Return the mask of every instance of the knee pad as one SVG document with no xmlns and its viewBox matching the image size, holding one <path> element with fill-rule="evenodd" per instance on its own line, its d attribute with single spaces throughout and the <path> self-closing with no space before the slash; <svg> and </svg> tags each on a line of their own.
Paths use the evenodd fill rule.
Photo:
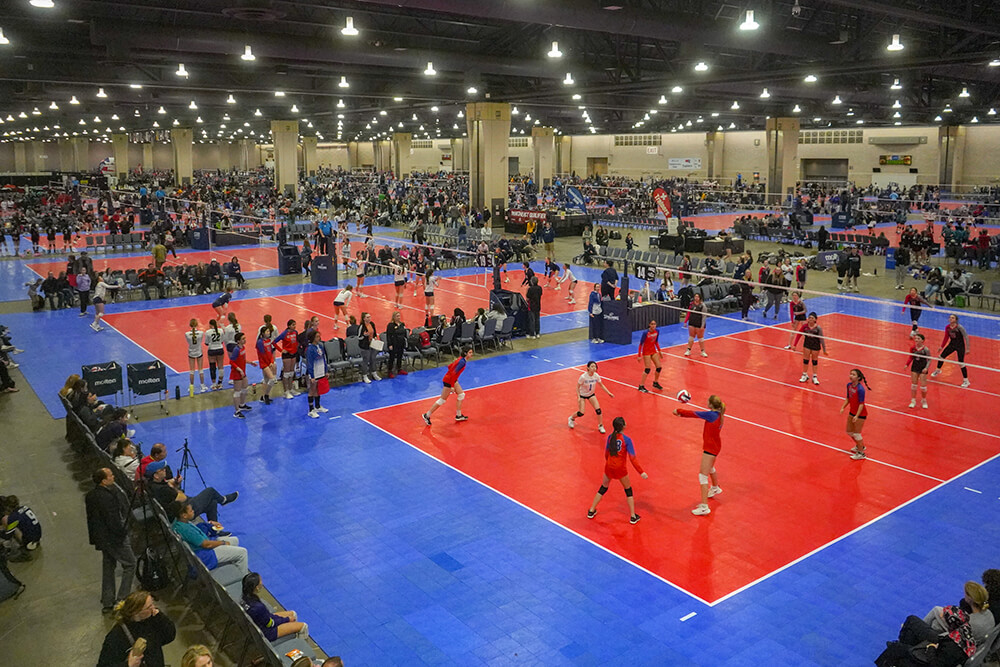
<svg viewBox="0 0 1000 667">
<path fill-rule="evenodd" d="M 656 371 L 657 374 L 661 373 L 662 369 L 662 367 L 656 367 L 655 371 Z"/>
<path fill-rule="evenodd" d="M 436 405 L 440 407 L 441 406 L 445 405 L 445 399 L 439 398 L 436 401 Z"/>
<path fill-rule="evenodd" d="M 633 497 L 633 489 L 630 487 L 624 490 L 626 496 L 629 497 Z"/>
<path fill-rule="evenodd" d="M 803 362 L 802 362 L 804 366 L 808 366 L 809 362 L 809 360 L 807 359 L 803 359 Z"/>
<path fill-rule="evenodd" d="M 860 443 L 863 439 L 861 434 L 859 433 L 850 433 L 850 435 L 855 441 Z"/>
<path fill-rule="evenodd" d="M 811 362 L 814 367 L 818 366 L 818 359 L 813 359 Z"/>
<path fill-rule="evenodd" d="M 463 401 L 465 397 L 465 393 L 464 391 L 455 395 L 458 401 Z"/>
<path fill-rule="evenodd" d="M 647 368 L 644 369 L 644 374 L 647 375 L 650 373 L 651 369 L 647 367 Z"/>
<path fill-rule="evenodd" d="M 918 385 L 914 383 L 912 384 L 911 385 L 911 389 L 912 391 L 916 391 L 918 387 Z"/>
<path fill-rule="evenodd" d="M 285 371 L 281 374 L 284 379 L 288 379 L 290 380 L 294 378 L 294 372 L 292 371 Z"/>
<path fill-rule="evenodd" d="M 579 418 L 584 416 L 584 412 L 577 411 L 579 412 L 576 413 L 576 417 Z"/>
<path fill-rule="evenodd" d="M 609 487 L 601 485 L 603 486 L 599 487 L 598 494 L 603 496 L 607 491 Z"/>
<path fill-rule="evenodd" d="M 698 476 L 700 485 L 708 485 L 709 483 L 709 476 L 704 474 L 699 474 Z"/>
<path fill-rule="evenodd" d="M 268 388 L 268 389 L 274 385 L 276 383 L 277 379 L 276 377 L 272 377 L 272 378 L 267 379 L 265 383 Z"/>
<path fill-rule="evenodd" d="M 595 411 L 595 412 L 599 417 L 602 413 L 602 409 L 601 408 L 597 408 Z"/>
</svg>

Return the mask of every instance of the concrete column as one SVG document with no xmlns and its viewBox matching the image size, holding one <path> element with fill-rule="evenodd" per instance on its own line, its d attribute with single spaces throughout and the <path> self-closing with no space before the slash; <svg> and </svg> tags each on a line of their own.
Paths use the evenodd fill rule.
<svg viewBox="0 0 1000 667">
<path fill-rule="evenodd" d="M 535 183 L 539 188 L 552 185 L 555 166 L 555 137 L 553 128 L 548 127 L 532 126 L 532 140 L 534 160 L 533 169 Z"/>
<path fill-rule="evenodd" d="M 494 214 L 499 207 L 506 210 L 508 203 L 508 139 L 510 132 L 510 105 L 506 103 L 471 103 L 467 105 L 466 113 L 468 140 L 470 147 L 470 205 L 478 209 L 488 206 Z M 503 225 L 500 216 L 493 215 L 494 224 Z"/>
<path fill-rule="evenodd" d="M 189 128 L 172 128 L 171 133 L 171 143 L 173 159 L 174 181 L 175 185 L 190 183 L 193 177 L 193 169 L 192 146 L 193 130 Z"/>
<path fill-rule="evenodd" d="M 149 171 L 153 170 L 153 142 L 142 143 L 142 166 L 143 170 Z"/>
<path fill-rule="evenodd" d="M 572 169 L 572 136 L 558 136 L 555 143 L 556 153 L 555 164 L 556 162 L 555 170 L 557 174 L 569 174 Z"/>
<path fill-rule="evenodd" d="M 72 170 L 80 172 L 85 172 L 90 170 L 89 159 L 89 140 L 85 137 L 74 137 L 70 139 L 72 147 Z"/>
<path fill-rule="evenodd" d="M 319 167 L 318 160 L 318 138 L 314 136 L 304 136 L 302 139 L 302 152 L 303 170 L 306 176 L 315 175 Z"/>
<path fill-rule="evenodd" d="M 794 186 L 798 179 L 798 158 L 797 151 L 800 122 L 798 118 L 771 118 L 766 120 L 768 168 L 767 190 L 772 193 L 779 193 L 771 203 L 780 203 L 789 192 L 794 190 Z"/>
<path fill-rule="evenodd" d="M 57 149 L 59 170 L 64 171 L 71 171 L 73 168 L 73 154 L 71 142 L 67 139 L 59 139 Z"/>
<path fill-rule="evenodd" d="M 960 184 L 962 180 L 966 133 L 964 126 L 943 126 L 938 128 L 939 150 L 939 183 L 952 186 Z"/>
<path fill-rule="evenodd" d="M 355 141 L 351 141 L 347 143 L 348 153 L 348 171 L 358 167 L 360 167 L 359 148 L 359 143 Z"/>
<path fill-rule="evenodd" d="M 468 170 L 468 163 L 467 158 L 468 142 L 462 138 L 451 139 L 452 167 L 453 171 L 462 172 Z"/>
<path fill-rule="evenodd" d="M 124 133 L 112 133 L 113 154 L 115 162 L 115 167 L 116 173 L 123 178 L 129 170 L 128 152 L 129 146 L 128 135 Z"/>
<path fill-rule="evenodd" d="M 40 141 L 34 141 L 30 143 L 33 163 L 32 171 L 37 172 L 45 172 L 53 169 L 50 165 L 56 161 L 52 159 L 50 151 L 56 148 L 53 144 Z"/>
<path fill-rule="evenodd" d="M 374 141 L 373 146 L 374 166 L 376 171 L 381 172 L 391 171 L 393 167 L 393 143 L 390 141 Z"/>
<path fill-rule="evenodd" d="M 16 142 L 14 145 L 14 169 L 15 173 L 23 174 L 28 172 L 27 150 L 28 146 L 27 142 Z"/>
<path fill-rule="evenodd" d="M 706 132 L 707 173 L 709 179 L 721 178 L 724 172 L 724 157 L 725 133 L 718 131 Z"/>
<path fill-rule="evenodd" d="M 293 195 L 297 193 L 298 176 L 297 163 L 298 131 L 298 121 L 294 120 L 286 121 L 271 121 L 272 140 L 274 148 L 275 180 L 279 193 L 289 191 Z"/>
<path fill-rule="evenodd" d="M 412 135 L 409 133 L 394 133 L 392 141 L 392 169 L 397 178 L 409 173 L 411 162 L 411 145 Z"/>
</svg>

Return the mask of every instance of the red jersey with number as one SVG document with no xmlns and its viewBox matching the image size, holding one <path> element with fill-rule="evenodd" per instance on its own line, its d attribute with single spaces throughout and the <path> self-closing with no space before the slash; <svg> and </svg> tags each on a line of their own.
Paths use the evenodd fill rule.
<svg viewBox="0 0 1000 667">
<path fill-rule="evenodd" d="M 642 335 L 639 346 L 639 354 L 642 356 L 648 356 L 660 352 L 660 347 L 658 344 L 658 329 L 651 332 L 647 330 Z"/>
<path fill-rule="evenodd" d="M 867 417 L 867 409 L 865 402 L 866 390 L 860 382 L 856 385 L 852 383 L 847 383 L 847 397 L 850 414 L 860 417 Z M 860 414 L 858 410 L 861 406 Z"/>
<path fill-rule="evenodd" d="M 239 380 L 246 377 L 246 357 L 245 348 L 240 346 L 234 345 L 229 354 L 231 365 L 230 380 Z"/>
<path fill-rule="evenodd" d="M 461 374 L 465 370 L 467 359 L 463 356 L 449 364 L 448 369 L 443 379 L 444 383 L 450 386 L 454 386 L 458 381 Z"/>
</svg>

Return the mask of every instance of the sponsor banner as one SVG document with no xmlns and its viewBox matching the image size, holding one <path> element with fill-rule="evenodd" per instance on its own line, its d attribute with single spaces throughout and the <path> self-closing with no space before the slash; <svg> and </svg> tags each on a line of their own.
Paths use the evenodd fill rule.
<svg viewBox="0 0 1000 667">
<path fill-rule="evenodd" d="M 669 196 L 666 191 L 661 188 L 657 188 L 653 193 L 653 197 L 657 205 L 659 211 L 663 214 L 665 218 L 671 218 L 671 205 Z"/>
<path fill-rule="evenodd" d="M 511 210 L 508 213 L 510 222 L 525 224 L 530 220 L 543 221 L 547 219 L 547 212 L 543 211 Z"/>
<path fill-rule="evenodd" d="M 912 155 L 879 155 L 879 165 L 893 165 L 912 166 Z"/>
<path fill-rule="evenodd" d="M 689 158 L 668 158 L 668 169 L 675 170 L 700 170 L 702 167 L 702 161 L 700 157 L 693 157 Z"/>
<path fill-rule="evenodd" d="M 164 365 L 158 361 L 127 365 L 127 372 L 129 388 L 134 394 L 141 395 L 154 394 L 167 391 L 166 371 Z"/>
<path fill-rule="evenodd" d="M 583 213 L 587 213 L 585 199 L 581 192 L 575 187 L 567 187 L 567 196 L 566 211 L 575 210 Z"/>
</svg>

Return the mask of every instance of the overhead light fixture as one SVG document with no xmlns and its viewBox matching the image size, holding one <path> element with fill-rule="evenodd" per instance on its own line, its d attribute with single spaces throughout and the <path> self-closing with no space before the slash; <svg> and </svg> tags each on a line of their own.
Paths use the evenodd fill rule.
<svg viewBox="0 0 1000 667">
<path fill-rule="evenodd" d="M 24 119 L 28 117 L 26 113 L 22 111 L 18 114 L 18 116 L 19 118 Z"/>
<path fill-rule="evenodd" d="M 733 110 L 738 110 L 740 107 L 738 101 L 734 100 L 730 108 Z"/>
<path fill-rule="evenodd" d="M 69 102 L 69 103 L 73 105 L 77 105 L 80 104 L 80 103 L 75 96 L 72 96 Z"/>
<path fill-rule="evenodd" d="M 257 58 L 253 53 L 250 45 L 246 43 L 245 47 L 244 52 L 241 57 L 242 60 L 247 61 L 253 61 Z"/>
<path fill-rule="evenodd" d="M 671 92 L 674 94 L 679 94 L 683 92 L 683 88 L 680 85 L 676 85 L 672 87 Z"/>
<path fill-rule="evenodd" d="M 704 72 L 709 69 L 708 65 L 704 61 L 700 61 L 695 65 L 694 70 L 698 72 Z"/>
<path fill-rule="evenodd" d="M 191 100 L 188 108 L 192 110 L 194 110 L 198 109 L 198 107 L 195 101 Z"/>
<path fill-rule="evenodd" d="M 293 103 L 292 107 L 290 109 L 291 112 L 294 113 L 299 113 L 299 110 L 296 104 Z"/>
<path fill-rule="evenodd" d="M 864 120 L 863 119 L 859 119 L 855 123 L 859 125 L 864 124 Z"/>
<path fill-rule="evenodd" d="M 99 87 L 96 97 L 101 98 L 106 98 L 107 96 L 106 92 L 104 91 L 103 87 Z"/>
<path fill-rule="evenodd" d="M 663 105 L 668 103 L 668 101 L 665 95 L 661 95 L 660 99 L 658 100 L 658 104 L 659 104 Z"/>
<path fill-rule="evenodd" d="M 564 55 L 559 49 L 558 42 L 553 40 L 551 48 L 547 55 L 550 58 L 560 58 Z"/>
<path fill-rule="evenodd" d="M 719 112 L 711 112 L 711 117 L 717 117 L 720 115 Z"/>
<path fill-rule="evenodd" d="M 49 9 L 55 7 L 53 0 L 29 0 L 29 4 L 34 7 L 39 8 L 44 8 Z"/>
<path fill-rule="evenodd" d="M 360 32 L 354 27 L 353 17 L 348 16 L 346 19 L 345 26 L 341 30 L 341 34 L 348 36 L 357 36 Z"/>
<path fill-rule="evenodd" d="M 236 100 L 234 96 L 230 93 L 226 101 L 227 104 L 236 104 Z"/>
<path fill-rule="evenodd" d="M 764 87 L 760 95 L 760 98 L 765 99 L 770 98 L 770 94 L 767 88 L 768 87 Z"/>
<path fill-rule="evenodd" d="M 161 114 L 166 114 L 166 111 L 164 107 L 162 105 L 160 108 L 159 106 L 158 113 Z"/>
<path fill-rule="evenodd" d="M 582 96 L 580 94 L 576 93 L 574 94 L 573 94 L 571 99 L 575 101 L 581 100 L 582 98 Z"/>
<path fill-rule="evenodd" d="M 281 90 L 275 90 L 274 92 L 274 96 L 277 97 L 285 97 L 285 92 Z"/>
<path fill-rule="evenodd" d="M 204 122 L 202 118 L 199 115 L 196 119 L 196 123 L 202 123 Z"/>
<path fill-rule="evenodd" d="M 461 110 L 459 110 L 457 114 L 457 118 L 464 118 L 464 112 Z"/>
<path fill-rule="evenodd" d="M 222 120 L 227 122 L 231 120 L 231 118 L 227 112 L 222 118 Z"/>
<path fill-rule="evenodd" d="M 112 120 L 119 120 L 119 116 L 116 114 L 112 114 L 111 119 Z"/>
<path fill-rule="evenodd" d="M 890 87 L 891 90 L 898 90 L 902 89 L 902 86 L 899 78 L 894 78 L 893 82 Z"/>
<path fill-rule="evenodd" d="M 959 97 L 963 98 L 967 98 L 970 97 L 970 93 L 968 92 L 967 87 L 963 87 L 961 93 L 960 91 Z"/>
<path fill-rule="evenodd" d="M 33 114 L 31 115 L 41 115 L 42 112 L 40 111 L 38 107 L 34 107 L 31 113 Z"/>
<path fill-rule="evenodd" d="M 995 109 L 991 107 L 988 112 L 987 115 L 991 116 L 995 116 L 997 113 Z"/>
<path fill-rule="evenodd" d="M 803 81 L 806 83 L 815 83 L 818 79 L 815 75 L 811 74 L 809 74 L 804 77 Z"/>
<path fill-rule="evenodd" d="M 478 94 L 478 89 L 474 86 L 470 86 L 467 90 L 467 94 L 471 95 L 475 95 Z"/>
<path fill-rule="evenodd" d="M 839 95 L 835 95 L 835 97 L 832 101 L 831 103 L 835 105 L 839 105 L 843 103 Z"/>
<path fill-rule="evenodd" d="M 994 67 L 1000 67 L 1000 58 L 995 58 L 989 62 L 987 66 Z M 0 34 L 2 34 L 2 31 L 0 31 Z"/>
<path fill-rule="evenodd" d="M 795 113 L 800 113 L 801 111 L 801 109 L 799 105 L 797 104 L 793 107 L 792 112 Z"/>
<path fill-rule="evenodd" d="M 900 112 L 896 111 L 892 116 L 894 118 L 901 118 L 901 116 Z"/>
<path fill-rule="evenodd" d="M 512 116 L 513 115 L 517 115 L 520 113 L 517 107 L 515 106 L 514 106 L 511 111 Z M 416 118 L 414 115 L 414 120 L 416 120 Z"/>
<path fill-rule="evenodd" d="M 904 49 L 904 45 L 900 41 L 900 34 L 893 34 L 889 45 L 887 45 L 886 50 L 895 52 L 896 51 L 900 51 Z"/>
<path fill-rule="evenodd" d="M 729 126 L 728 125 L 728 129 L 736 129 L 736 125 L 735 122 L 731 122 Z"/>
<path fill-rule="evenodd" d="M 254 113 L 254 116 L 257 117 L 261 117 L 262 115 L 261 109 L 257 108 Z"/>
<path fill-rule="evenodd" d="M 349 84 L 347 80 L 346 76 L 341 76 L 338 85 L 338 87 L 343 88 L 349 88 Z"/>
<path fill-rule="evenodd" d="M 751 31 L 759 29 L 759 24 L 754 19 L 754 10 L 746 10 L 745 19 L 738 28 L 742 31 Z"/>
<path fill-rule="evenodd" d="M 9 39 L 4 35 L 2 28 L 0 28 L 0 45 L 9 45 L 10 43 Z"/>
<path fill-rule="evenodd" d="M 52 101 L 49 106 L 48 108 L 52 110 L 58 110 L 59 108 L 55 101 Z"/>
<path fill-rule="evenodd" d="M 346 105 L 343 100 L 344 99 L 338 99 L 338 101 L 336 105 L 336 107 L 342 109 L 346 107 Z"/>
<path fill-rule="evenodd" d="M 432 61 L 428 61 L 427 66 L 424 71 L 424 75 L 429 76 L 435 76 L 438 72 L 434 69 Z"/>
<path fill-rule="evenodd" d="M 941 115 L 937 115 L 934 119 L 935 122 L 941 122 L 943 119 Z"/>
<path fill-rule="evenodd" d="M 949 102 L 949 104 L 946 104 L 946 106 L 943 110 L 944 113 L 952 113 L 953 111 Z"/>
<path fill-rule="evenodd" d="M 436 113 L 437 111 L 438 113 L 439 109 L 437 106 L 432 106 L 431 109 L 431 111 Z"/>
<path fill-rule="evenodd" d="M 187 72 L 183 63 L 179 63 L 178 67 L 175 73 L 177 76 L 184 77 L 188 77 L 189 73 Z"/>
<path fill-rule="evenodd" d="M 572 85 L 574 84 L 574 80 L 571 73 L 567 72 L 563 82 L 564 85 Z"/>
<path fill-rule="evenodd" d="M 893 110 L 894 109 L 900 109 L 902 106 L 899 100 L 897 98 L 892 105 Z"/>
<path fill-rule="evenodd" d="M 173 125 L 176 126 L 177 126 L 180 124 L 178 119 L 175 118 L 173 121 Z"/>
</svg>

